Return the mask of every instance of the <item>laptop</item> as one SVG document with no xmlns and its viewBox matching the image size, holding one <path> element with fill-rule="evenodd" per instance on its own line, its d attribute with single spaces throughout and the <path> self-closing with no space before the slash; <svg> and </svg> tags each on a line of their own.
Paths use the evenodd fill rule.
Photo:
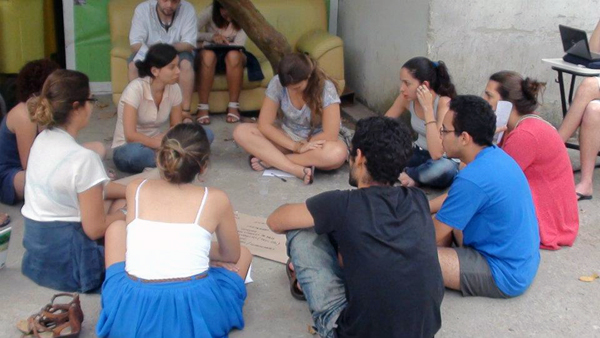
<svg viewBox="0 0 600 338">
<path fill-rule="evenodd" d="M 582 58 L 589 61 L 600 61 L 600 54 L 590 52 L 586 31 L 581 30 L 562 25 L 559 25 L 559 28 L 564 50 L 568 54 L 578 57 Z"/>
</svg>

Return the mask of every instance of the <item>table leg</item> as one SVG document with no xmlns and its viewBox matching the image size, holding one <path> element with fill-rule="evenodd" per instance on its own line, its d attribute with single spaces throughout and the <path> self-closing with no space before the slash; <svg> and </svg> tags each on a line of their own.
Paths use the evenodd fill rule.
<svg viewBox="0 0 600 338">
<path fill-rule="evenodd" d="M 556 69 L 556 70 L 558 74 L 558 80 L 560 92 L 562 109 L 563 113 L 563 118 L 566 116 L 567 112 L 567 105 L 565 95 L 564 83 L 563 78 L 563 74 L 561 70 Z"/>
</svg>

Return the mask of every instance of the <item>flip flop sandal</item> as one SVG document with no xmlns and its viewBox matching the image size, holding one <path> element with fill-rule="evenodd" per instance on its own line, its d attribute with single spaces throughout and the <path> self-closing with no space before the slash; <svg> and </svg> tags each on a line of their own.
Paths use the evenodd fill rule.
<svg viewBox="0 0 600 338">
<path fill-rule="evenodd" d="M 586 195 L 576 192 L 577 197 L 577 201 L 589 200 L 593 199 L 593 196 L 591 195 Z"/>
<path fill-rule="evenodd" d="M 11 220 L 10 216 L 7 214 L 5 214 L 6 216 L 5 220 L 0 224 L 0 228 L 8 225 L 9 223 L 10 225 Z"/>
<path fill-rule="evenodd" d="M 286 272 L 290 286 L 290 292 L 293 297 L 298 300 L 305 301 L 306 299 L 305 295 L 304 295 L 303 291 L 298 288 L 298 282 L 294 271 L 290 269 L 291 258 L 286 263 Z"/>
<path fill-rule="evenodd" d="M 196 119 L 197 122 L 202 125 L 207 125 L 211 124 L 210 117 L 209 115 L 205 115 L 203 116 L 198 116 Z"/>
<path fill-rule="evenodd" d="M 315 166 L 311 166 L 310 169 L 311 171 L 311 176 L 309 182 L 306 184 L 308 185 L 312 184 L 314 180 L 315 172 Z M 310 168 L 305 168 L 302 170 L 304 171 L 304 175 L 302 179 L 304 183 L 305 176 L 309 174 L 305 170 Z"/>
<path fill-rule="evenodd" d="M 273 167 L 266 166 L 264 162 L 261 160 L 260 160 L 257 162 L 256 163 L 263 169 L 257 170 L 255 170 L 252 166 L 252 159 L 257 157 L 250 155 L 248 158 L 248 163 L 251 169 L 255 171 L 263 171 L 269 169 Z"/>
</svg>

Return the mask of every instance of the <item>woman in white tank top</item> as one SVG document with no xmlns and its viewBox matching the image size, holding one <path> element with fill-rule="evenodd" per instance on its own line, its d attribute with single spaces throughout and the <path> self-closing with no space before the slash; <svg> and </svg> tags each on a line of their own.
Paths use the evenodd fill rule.
<svg viewBox="0 0 600 338">
<path fill-rule="evenodd" d="M 407 110 L 411 115 L 410 123 L 413 130 L 417 133 L 418 137 L 413 146 L 413 155 L 410 159 L 405 170 L 399 177 L 400 182 L 405 186 L 423 185 L 441 189 L 449 187 L 458 171 L 458 163 L 445 157 L 440 136 L 440 129 L 450 101 L 457 94 L 446 66 L 442 61 L 434 62 L 424 57 L 416 57 L 407 61 L 402 67 L 400 73 L 400 94 L 392 106 L 386 113 L 387 117 L 397 118 Z"/>
<path fill-rule="evenodd" d="M 246 295 L 244 280 L 249 269 L 252 256 L 246 248 L 241 247 L 232 207 L 226 194 L 218 189 L 195 186 L 192 181 L 206 170 L 210 150 L 205 130 L 198 124 L 178 124 L 165 135 L 157 156 L 157 163 L 162 179 L 132 181 L 127 188 L 128 209 L 126 222 L 114 222 L 107 231 L 105 238 L 107 271 L 102 294 L 103 307 L 96 330 L 99 337 L 164 337 L 163 328 L 168 328 L 169 335 L 175 337 L 224 337 L 232 328 L 243 329 L 242 309 Z M 210 242 L 213 232 L 217 235 L 218 243 Z"/>
</svg>

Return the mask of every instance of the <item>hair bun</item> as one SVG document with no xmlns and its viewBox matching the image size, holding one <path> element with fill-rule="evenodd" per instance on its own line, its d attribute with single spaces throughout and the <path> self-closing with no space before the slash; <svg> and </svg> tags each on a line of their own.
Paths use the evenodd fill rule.
<svg viewBox="0 0 600 338">
<path fill-rule="evenodd" d="M 34 96 L 27 101 L 27 108 L 30 116 L 30 120 L 44 127 L 52 127 L 55 123 L 53 116 L 52 109 L 52 105 L 46 97 Z"/>
<path fill-rule="evenodd" d="M 184 148 L 183 148 L 178 140 L 171 138 L 164 141 L 157 155 L 159 160 L 157 161 L 157 165 L 167 180 L 172 181 L 178 179 L 179 171 L 187 154 Z"/>
</svg>

